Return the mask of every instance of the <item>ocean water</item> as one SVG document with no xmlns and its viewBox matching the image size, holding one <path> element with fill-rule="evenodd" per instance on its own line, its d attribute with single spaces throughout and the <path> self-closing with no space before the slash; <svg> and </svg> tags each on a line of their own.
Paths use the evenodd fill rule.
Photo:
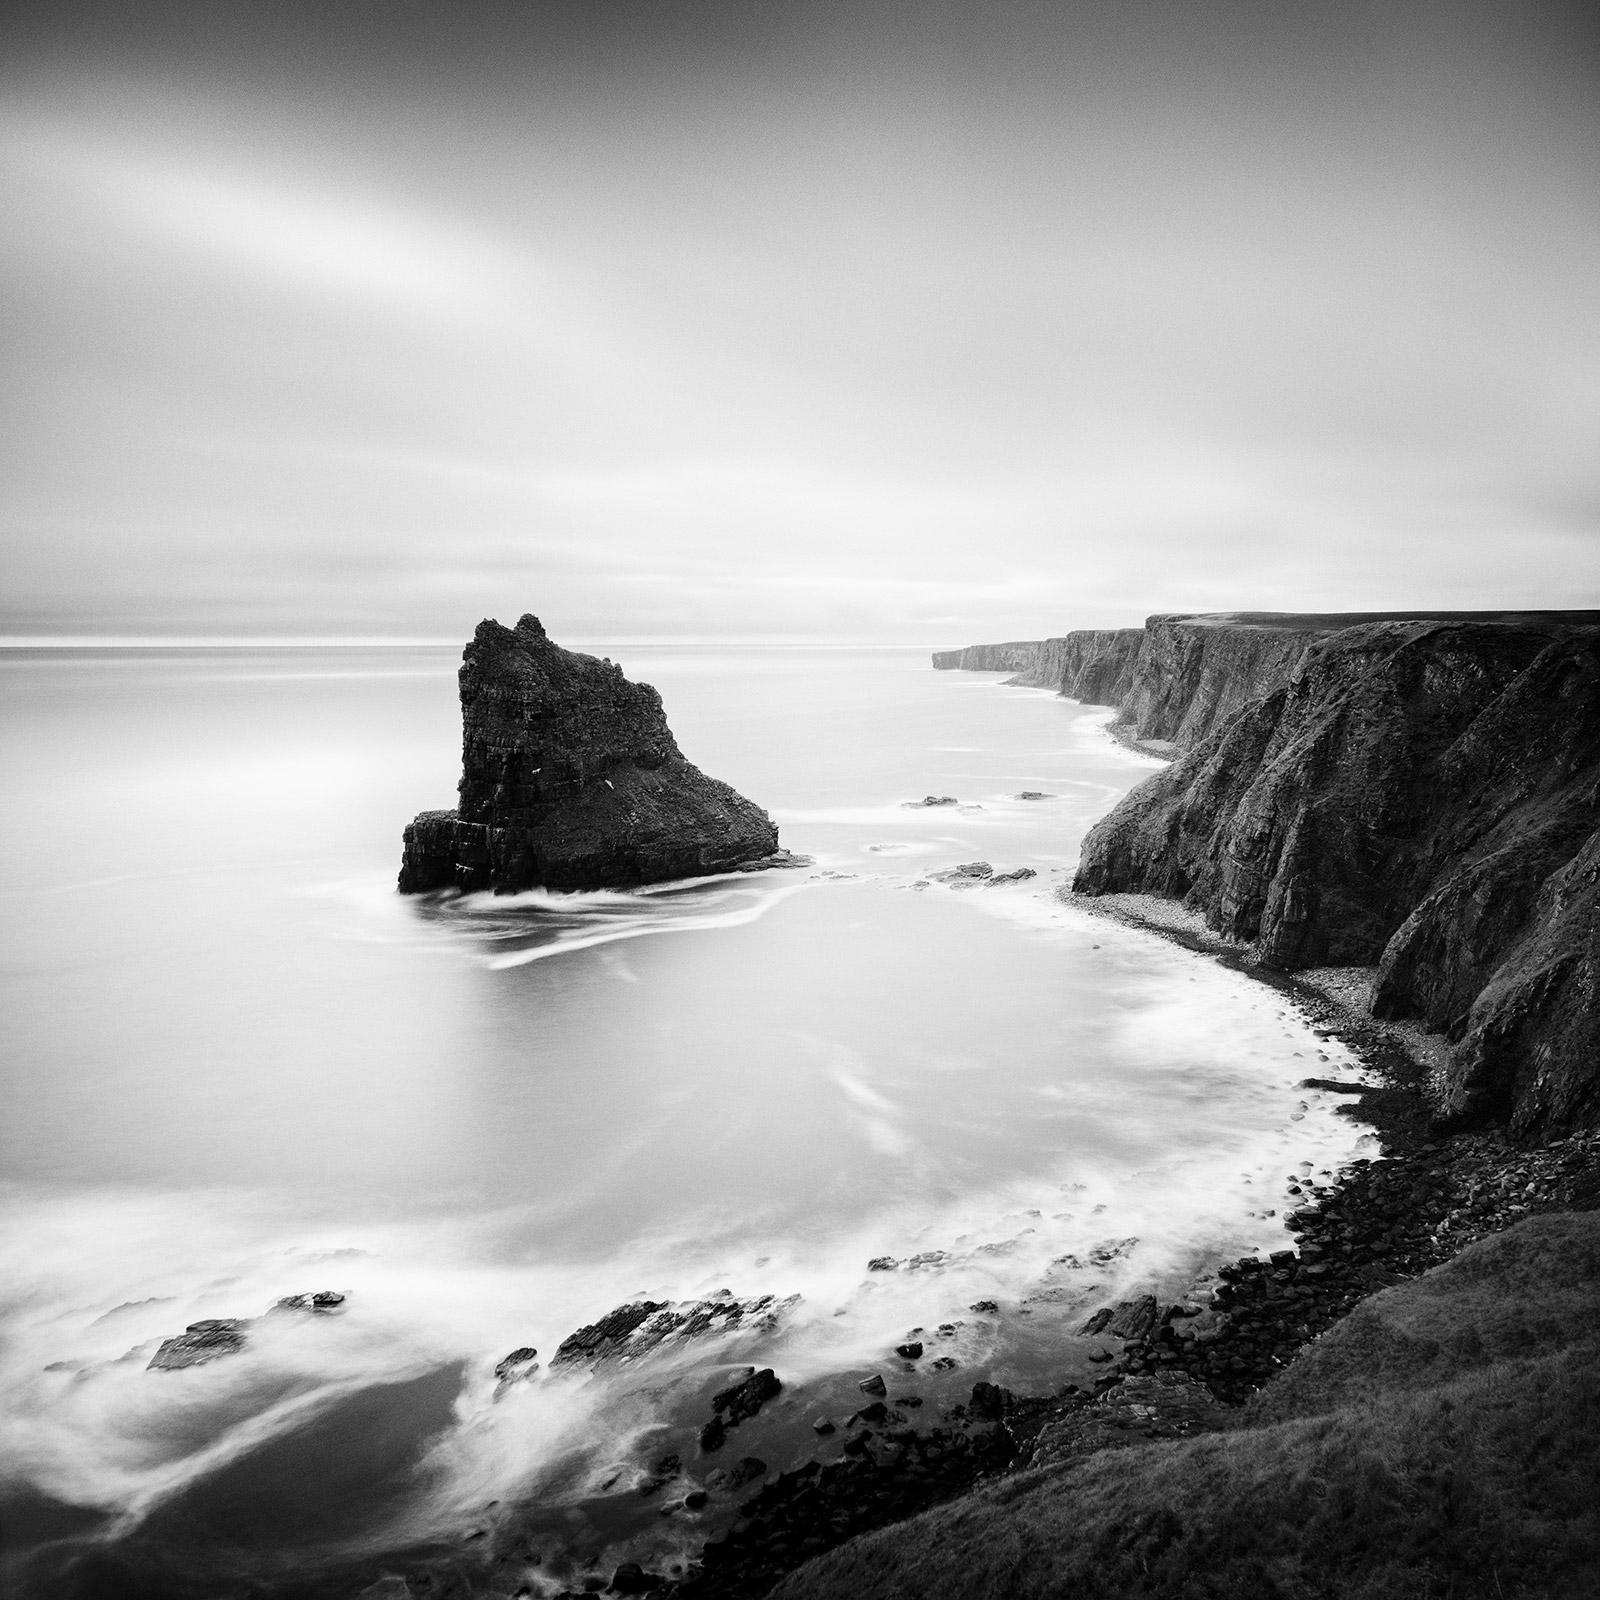
<svg viewBox="0 0 1600 1600">
<path fill-rule="evenodd" d="M 285 1593 L 332 1562 L 520 1525 L 529 1592 L 623 1560 L 680 1561 L 732 1505 L 676 1521 L 638 1494 L 639 1474 L 709 1413 L 705 1397 L 745 1364 L 773 1365 L 786 1387 L 754 1437 L 774 1469 L 816 1448 L 808 1417 L 847 1411 L 858 1379 L 879 1370 L 938 1409 L 983 1377 L 1038 1391 L 1088 1377 L 1085 1314 L 1137 1289 L 1181 1293 L 1224 1257 L 1281 1246 L 1291 1182 L 1334 1170 L 1371 1139 L 1303 1078 L 1354 1076 L 1357 1065 L 1274 992 L 1214 963 L 1061 902 L 1085 830 L 1156 764 L 1109 739 L 1106 712 L 980 674 L 932 672 L 925 651 L 735 646 L 640 647 L 587 642 L 659 689 L 686 755 L 765 806 L 812 868 L 605 894 L 403 899 L 393 893 L 401 826 L 417 810 L 451 803 L 460 750 L 454 650 L 380 648 L 0 651 L 4 1056 L 0 1071 L 0 1525 L 7 1581 L 32 1595 Z M 547 1366 L 559 1340 L 624 1300 L 701 1298 L 774 1296 L 770 1316 L 596 1377 Z M 259 1317 L 281 1296 L 325 1289 L 346 1295 L 337 1315 L 278 1314 L 252 1325 L 244 1352 L 183 1371 L 146 1370 L 158 1342 L 202 1317 Z M 913 1328 L 943 1326 L 944 1372 L 905 1372 L 891 1350 Z M 929 877 L 973 859 L 1038 873 L 1020 885 L 962 888 Z M 539 1348 L 540 1370 L 496 1399 L 494 1362 L 520 1345 Z"/>
</svg>

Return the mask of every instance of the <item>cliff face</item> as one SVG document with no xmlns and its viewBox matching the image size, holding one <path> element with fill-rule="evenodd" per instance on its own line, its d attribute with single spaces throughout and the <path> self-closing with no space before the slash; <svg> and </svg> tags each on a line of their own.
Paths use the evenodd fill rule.
<svg viewBox="0 0 1600 1600">
<path fill-rule="evenodd" d="M 1138 702 L 1139 728 L 1174 728 L 1190 752 L 1128 796 L 1086 839 L 1075 888 L 1084 894 L 1144 890 L 1183 898 L 1221 932 L 1249 942 L 1260 961 L 1279 967 L 1378 963 L 1375 1009 L 1384 1016 L 1414 1016 L 1457 1041 L 1439 1102 L 1450 1113 L 1500 1115 L 1526 1131 L 1600 1121 L 1600 1004 L 1596 1004 L 1600 799 L 1600 629 L 1539 617 L 1490 622 L 1374 622 L 1271 650 L 1248 646 L 1245 666 L 1280 683 L 1228 712 L 1220 646 L 1210 650 L 1218 692 L 1208 713 L 1186 639 L 1165 655 L 1184 675 L 1184 694 Z M 1167 649 L 1156 618 L 1154 657 Z"/>
<path fill-rule="evenodd" d="M 1114 703 L 1120 708 L 1118 722 L 1143 738 L 1165 740 L 1189 748 L 1225 722 L 1244 704 L 1284 682 L 1310 646 L 1331 631 L 1327 625 L 1300 619 L 1277 619 L 1248 614 L 1199 615 L 1157 615 L 1148 619 L 1124 692 Z"/>
<path fill-rule="evenodd" d="M 936 670 L 1005 671 L 1018 673 L 1034 671 L 1043 645 L 1041 641 L 1015 641 L 1005 643 L 969 646 L 961 649 L 933 653 L 933 665 Z"/>
<path fill-rule="evenodd" d="M 776 852 L 778 832 L 762 809 L 685 761 L 667 725 L 659 694 L 649 685 L 631 683 L 612 663 L 561 649 L 549 640 L 537 618 L 526 614 L 513 630 L 486 619 L 466 648 L 459 677 L 463 719 L 463 766 L 458 810 L 421 813 L 405 830 L 399 889 L 409 894 L 444 887 L 507 892 L 538 885 L 567 889 L 632 885 L 734 869 Z"/>
</svg>

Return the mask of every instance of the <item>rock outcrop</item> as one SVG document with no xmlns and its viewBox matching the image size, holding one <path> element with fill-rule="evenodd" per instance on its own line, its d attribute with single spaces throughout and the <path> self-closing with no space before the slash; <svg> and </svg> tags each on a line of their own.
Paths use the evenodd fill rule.
<svg viewBox="0 0 1600 1600">
<path fill-rule="evenodd" d="M 724 783 L 708 777 L 682 757 L 654 687 L 630 682 L 612 662 L 564 650 L 550 641 L 536 616 L 524 615 L 513 630 L 485 619 L 466 648 L 459 677 L 463 719 L 463 767 L 458 810 L 423 812 L 405 830 L 400 893 L 447 888 L 511 892 L 537 886 L 565 889 L 621 887 L 745 868 L 777 853 L 778 832 L 765 812 Z"/>
<path fill-rule="evenodd" d="M 1241 706 L 1178 761 L 1125 798 L 1087 837 L 1074 889 L 1085 894 L 1140 890 L 1180 898 L 1271 967 L 1377 964 L 1374 1010 L 1384 1017 L 1413 1017 L 1455 1042 L 1450 1067 L 1436 1088 L 1442 1112 L 1507 1119 L 1526 1132 L 1600 1121 L 1600 632 L 1557 617 L 1499 622 L 1382 622 L 1342 629 L 1310 644 L 1284 682 Z"/>
</svg>

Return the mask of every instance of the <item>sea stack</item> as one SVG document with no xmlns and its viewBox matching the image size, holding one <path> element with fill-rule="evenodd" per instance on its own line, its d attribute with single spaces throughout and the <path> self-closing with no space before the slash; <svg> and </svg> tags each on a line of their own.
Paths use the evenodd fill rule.
<svg viewBox="0 0 1600 1600">
<path fill-rule="evenodd" d="M 619 887 L 735 870 L 760 863 L 778 850 L 777 829 L 764 811 L 726 784 L 706 776 L 683 757 L 665 719 L 661 697 L 652 686 L 630 682 L 612 662 L 563 649 L 550 641 L 538 618 L 529 613 L 512 629 L 485 619 L 465 649 L 459 679 L 463 721 L 463 758 L 458 810 L 423 812 L 405 829 L 399 891 L 410 894 L 445 888 L 513 892 L 537 886 L 565 889 Z"/>
</svg>

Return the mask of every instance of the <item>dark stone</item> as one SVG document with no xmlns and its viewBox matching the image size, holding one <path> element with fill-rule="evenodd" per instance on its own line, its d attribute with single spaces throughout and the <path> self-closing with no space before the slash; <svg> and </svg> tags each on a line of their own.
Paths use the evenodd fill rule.
<svg viewBox="0 0 1600 1600">
<path fill-rule="evenodd" d="M 458 810 L 421 813 L 406 829 L 399 890 L 407 894 L 447 888 L 511 892 L 537 885 L 563 889 L 618 887 L 733 870 L 774 855 L 778 832 L 763 810 L 685 761 L 668 727 L 657 691 L 631 682 L 611 662 L 564 650 L 550 642 L 537 618 L 526 614 L 512 630 L 485 619 L 466 648 L 459 678 L 463 718 L 463 767 Z"/>
<path fill-rule="evenodd" d="M 205 1363 L 242 1350 L 246 1342 L 247 1319 L 205 1319 L 189 1325 L 184 1333 L 163 1341 L 145 1370 L 175 1370 Z"/>
<path fill-rule="evenodd" d="M 503 1380 L 526 1376 L 532 1368 L 538 1353 L 535 1347 L 520 1347 L 511 1352 L 497 1364 L 494 1370 L 497 1378 Z"/>
<path fill-rule="evenodd" d="M 887 1392 L 887 1386 L 881 1375 L 875 1374 L 859 1382 L 858 1387 L 861 1392 L 877 1396 L 884 1396 Z"/>
<path fill-rule="evenodd" d="M 645 1571 L 637 1562 L 624 1562 L 616 1568 L 611 1583 L 611 1591 L 620 1594 L 643 1594 L 659 1586 L 663 1580 Z"/>
<path fill-rule="evenodd" d="M 989 1420 L 998 1420 L 1005 1413 L 1010 1396 L 1008 1391 L 990 1382 L 982 1381 L 974 1384 L 969 1402 L 969 1410 L 974 1417 Z"/>
<path fill-rule="evenodd" d="M 346 1297 L 342 1292 L 326 1290 L 296 1294 L 280 1298 L 270 1310 L 275 1311 L 307 1311 L 326 1314 L 335 1311 L 343 1305 Z"/>
<path fill-rule="evenodd" d="M 1156 1326 L 1160 1315 L 1158 1303 L 1153 1295 L 1145 1295 L 1132 1300 L 1119 1303 L 1110 1321 L 1103 1328 L 1109 1336 L 1129 1340 L 1142 1338 Z"/>
<path fill-rule="evenodd" d="M 559 1345 L 551 1362 L 552 1367 L 588 1360 L 593 1361 L 611 1353 L 653 1315 L 667 1308 L 667 1303 L 643 1301 L 617 1307 L 595 1324 L 583 1326 Z"/>
<path fill-rule="evenodd" d="M 728 1430 L 721 1418 L 715 1417 L 701 1427 L 698 1434 L 699 1448 L 706 1453 L 713 1453 L 720 1449 L 726 1440 Z"/>
<path fill-rule="evenodd" d="M 918 1341 L 909 1341 L 895 1346 L 895 1354 L 909 1361 L 914 1361 L 920 1358 L 923 1353 L 923 1344 Z"/>
<path fill-rule="evenodd" d="M 991 887 L 1003 884 L 1021 882 L 1037 877 L 1036 869 L 1029 867 L 1020 867 L 1009 872 L 992 874 L 987 880 L 987 886 Z"/>
<path fill-rule="evenodd" d="M 958 805 L 957 797 L 929 795 L 918 801 L 903 802 L 906 808 L 928 808 Z"/>
<path fill-rule="evenodd" d="M 999 1309 L 997 1302 L 986 1299 L 982 1299 L 971 1304 L 969 1308 L 973 1313 L 986 1314 L 997 1314 Z"/>
<path fill-rule="evenodd" d="M 747 1456 L 740 1459 L 728 1472 L 728 1486 L 733 1490 L 766 1475 L 768 1469 L 766 1463 L 755 1457 Z"/>
<path fill-rule="evenodd" d="M 712 1401 L 713 1411 L 726 1415 L 724 1419 L 730 1427 L 757 1414 L 765 1402 L 780 1393 L 782 1386 L 771 1368 L 755 1372 L 741 1382 L 715 1395 Z"/>
</svg>

